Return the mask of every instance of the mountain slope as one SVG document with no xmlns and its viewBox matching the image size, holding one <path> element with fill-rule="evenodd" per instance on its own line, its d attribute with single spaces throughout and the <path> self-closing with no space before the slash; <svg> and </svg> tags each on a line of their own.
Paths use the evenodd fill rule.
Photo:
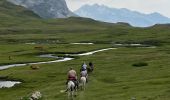
<svg viewBox="0 0 170 100">
<path fill-rule="evenodd" d="M 86 17 L 91 18 L 102 21 L 114 23 L 119 22 L 125 22 L 130 24 L 134 26 L 144 27 L 151 26 L 155 24 L 163 24 L 170 23 L 170 19 L 161 15 L 162 14 L 157 13 L 147 14 L 143 14 L 135 11 L 131 11 L 127 9 L 122 9 L 110 8 L 106 6 L 102 5 L 94 4 L 96 5 L 87 5 L 83 6 L 75 12 L 78 15 L 82 17 Z"/>
<path fill-rule="evenodd" d="M 13 4 L 24 6 L 24 7 L 29 9 L 31 10 L 40 16 L 40 17 L 45 18 L 66 18 L 72 16 L 77 16 L 71 12 L 68 8 L 66 4 L 65 0 L 6 0 L 13 3 L 15 3 Z"/>
<path fill-rule="evenodd" d="M 16 6 L 10 3 L 5 0 L 1 0 L 0 3 L 0 13 L 1 17 L 0 15 L 1 19 L 3 17 L 7 17 L 11 18 L 13 17 L 24 18 L 22 17 L 31 18 L 38 18 L 40 17 L 31 11 L 25 8 L 18 6 Z"/>
<path fill-rule="evenodd" d="M 0 23 L 1 21 L 0 27 L 3 26 L 3 27 L 14 26 L 21 24 L 22 25 L 27 21 L 33 20 L 37 19 L 36 20 L 40 18 L 38 15 L 31 11 L 23 7 L 14 5 L 15 4 L 10 3 L 5 0 L 1 0 L 0 3 Z"/>
</svg>

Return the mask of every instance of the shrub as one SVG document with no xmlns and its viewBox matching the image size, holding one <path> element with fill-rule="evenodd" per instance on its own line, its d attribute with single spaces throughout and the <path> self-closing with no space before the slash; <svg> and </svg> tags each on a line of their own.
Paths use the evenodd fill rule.
<svg viewBox="0 0 170 100">
<path fill-rule="evenodd" d="M 131 66 L 139 67 L 148 66 L 148 63 L 144 62 L 137 62 L 139 63 L 135 63 Z"/>
</svg>

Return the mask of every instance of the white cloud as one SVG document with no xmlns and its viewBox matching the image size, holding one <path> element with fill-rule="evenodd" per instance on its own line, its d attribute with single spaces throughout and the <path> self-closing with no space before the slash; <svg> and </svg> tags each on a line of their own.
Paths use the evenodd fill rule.
<svg viewBox="0 0 170 100">
<path fill-rule="evenodd" d="M 66 0 L 69 8 L 73 11 L 81 7 L 82 5 L 87 4 L 95 4 L 95 3 L 107 5 L 107 6 L 115 8 L 126 8 L 137 11 L 141 12 L 146 13 L 158 12 L 166 16 L 170 17 L 170 0 Z"/>
</svg>

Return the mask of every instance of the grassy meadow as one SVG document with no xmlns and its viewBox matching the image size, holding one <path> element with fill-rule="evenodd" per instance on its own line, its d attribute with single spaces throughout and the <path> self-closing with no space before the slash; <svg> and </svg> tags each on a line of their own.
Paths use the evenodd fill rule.
<svg viewBox="0 0 170 100">
<path fill-rule="evenodd" d="M 41 69 L 37 70 L 31 70 L 30 66 L 11 68 L 7 70 L 0 71 L 0 76 L 8 76 L 8 79 L 13 79 L 22 81 L 23 83 L 12 88 L 6 89 L 7 88 L 0 89 L 0 93 L 2 100 L 11 100 L 12 97 L 14 100 L 18 100 L 18 98 L 29 95 L 32 91 L 38 90 L 42 92 L 44 100 L 67 100 L 67 95 L 59 92 L 65 88 L 66 74 L 70 66 L 73 66 L 78 72 L 80 67 L 80 66 L 83 61 L 93 61 L 95 65 L 95 70 L 93 74 L 90 74 L 90 80 L 87 86 L 85 91 L 79 91 L 78 96 L 74 99 L 79 100 L 101 100 L 105 99 L 110 100 L 131 100 L 134 96 L 138 100 L 169 100 L 170 95 L 169 94 L 170 90 L 169 89 L 170 85 L 169 84 L 170 80 L 169 79 L 170 75 L 169 62 L 169 54 L 161 48 L 120 48 L 103 52 L 97 53 L 93 55 L 88 56 L 84 56 L 74 60 L 66 62 L 39 65 Z M 148 66 L 143 66 L 137 67 L 131 65 L 139 62 L 144 62 L 148 63 Z M 92 51 L 95 48 L 91 48 Z M 78 49 L 73 51 L 79 51 Z M 101 47 L 96 47 L 96 49 Z M 75 48 L 71 48 L 72 50 Z"/>
<path fill-rule="evenodd" d="M 170 30 L 170 25 L 156 25 L 152 27 L 142 28 L 132 27 L 124 23 L 113 24 L 95 21 L 95 20 L 84 18 L 51 19 L 41 19 L 32 12 L 21 7 L 12 5 L 4 0 L 0 0 L 0 65 L 5 65 L 12 64 L 33 62 L 48 61 L 55 60 L 52 58 L 43 58 L 37 57 L 41 54 L 51 54 L 60 55 L 68 53 L 81 53 L 106 48 L 115 47 L 113 44 L 117 43 L 130 44 L 130 43 L 156 46 L 156 48 L 128 47 L 117 47 L 118 49 L 100 52 L 87 56 L 82 56 L 70 61 L 57 63 L 45 64 L 37 65 L 41 68 L 37 70 L 32 70 L 30 66 L 16 67 L 0 71 L 0 80 L 18 80 L 23 83 L 11 88 L 4 88 L 0 89 L 0 100 L 18 100 L 22 97 L 27 96 L 34 91 L 39 90 L 43 95 L 43 100 L 67 100 L 67 95 L 59 91 L 65 89 L 65 84 L 69 67 L 74 67 L 78 73 L 81 65 L 85 60 L 86 62 L 93 61 L 95 68 L 94 73 L 90 74 L 89 82 L 86 87 L 86 91 L 79 91 L 75 100 L 132 100 L 132 98 L 136 98 L 136 100 L 169 100 L 170 96 Z M 71 43 L 82 42 L 94 43 L 94 45 L 80 45 L 70 44 Z M 42 51 L 34 47 L 43 47 Z M 144 66 L 140 66 L 141 63 L 147 64 Z"/>
</svg>

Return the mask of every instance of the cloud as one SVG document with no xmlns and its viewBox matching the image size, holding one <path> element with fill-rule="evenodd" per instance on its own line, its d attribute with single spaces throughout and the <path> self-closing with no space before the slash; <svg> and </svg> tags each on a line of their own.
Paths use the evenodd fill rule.
<svg viewBox="0 0 170 100">
<path fill-rule="evenodd" d="M 170 17 L 170 0 L 66 0 L 67 3 L 69 8 L 73 11 L 79 8 L 83 5 L 88 4 L 94 4 L 96 3 L 106 5 L 110 7 L 117 8 L 127 8 L 131 10 L 140 11 L 138 12 L 147 13 L 158 12 L 166 16 Z"/>
</svg>

